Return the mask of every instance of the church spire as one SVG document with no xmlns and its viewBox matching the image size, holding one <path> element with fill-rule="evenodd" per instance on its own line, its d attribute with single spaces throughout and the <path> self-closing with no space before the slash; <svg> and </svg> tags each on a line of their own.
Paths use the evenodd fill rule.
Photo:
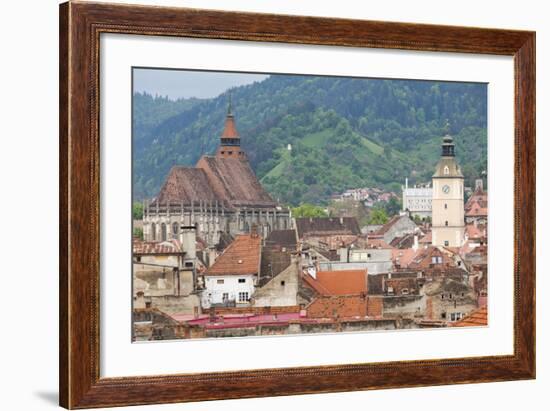
<svg viewBox="0 0 550 411">
<path fill-rule="evenodd" d="M 455 155 L 454 149 L 455 147 L 453 139 L 450 134 L 450 125 L 448 120 L 446 120 L 446 123 L 444 128 L 445 130 L 445 135 L 443 139 L 442 148 L 442 154 L 440 154 L 444 157 L 454 157 Z"/>
<path fill-rule="evenodd" d="M 233 116 L 232 113 L 232 94 L 230 90 L 229 95 L 229 100 L 227 112 L 227 116 Z"/>
<path fill-rule="evenodd" d="M 220 139 L 220 145 L 216 154 L 218 157 L 235 158 L 245 158 L 245 154 L 240 147 L 240 137 L 237 130 L 234 118 L 231 93 L 229 92 L 227 112 L 224 129 Z"/>
</svg>

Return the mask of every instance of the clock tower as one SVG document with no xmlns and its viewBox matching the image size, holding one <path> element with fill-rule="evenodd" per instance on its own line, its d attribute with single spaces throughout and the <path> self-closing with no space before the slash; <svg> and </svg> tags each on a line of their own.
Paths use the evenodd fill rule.
<svg viewBox="0 0 550 411">
<path fill-rule="evenodd" d="M 443 246 L 458 247 L 462 246 L 464 239 L 464 177 L 459 166 L 456 161 L 455 156 L 455 146 L 452 138 L 448 133 L 443 139 L 441 158 L 437 164 L 435 173 L 433 177 L 432 206 L 432 244 L 435 246 Z"/>
</svg>

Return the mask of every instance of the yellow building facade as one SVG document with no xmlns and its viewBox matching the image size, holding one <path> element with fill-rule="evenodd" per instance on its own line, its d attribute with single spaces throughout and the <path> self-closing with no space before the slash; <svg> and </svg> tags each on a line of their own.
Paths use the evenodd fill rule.
<svg viewBox="0 0 550 411">
<path fill-rule="evenodd" d="M 464 219 L 464 177 L 458 164 L 455 158 L 455 146 L 452 137 L 448 135 L 443 140 L 441 157 L 436 167 L 436 170 L 432 178 L 433 185 L 432 198 L 432 244 L 438 246 L 461 247 L 464 241 L 464 232 L 465 228 Z"/>
</svg>

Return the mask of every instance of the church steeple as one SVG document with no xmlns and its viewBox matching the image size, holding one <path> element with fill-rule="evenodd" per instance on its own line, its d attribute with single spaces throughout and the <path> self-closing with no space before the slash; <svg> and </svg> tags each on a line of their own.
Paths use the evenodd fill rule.
<svg viewBox="0 0 550 411">
<path fill-rule="evenodd" d="M 232 97 L 230 92 L 227 112 L 224 129 L 220 139 L 220 145 L 216 154 L 217 157 L 232 158 L 239 158 L 243 159 L 246 158 L 245 154 L 240 147 L 240 137 L 237 131 L 235 120 L 232 109 Z"/>
<path fill-rule="evenodd" d="M 448 121 L 447 120 L 445 127 L 445 135 L 443 139 L 442 150 L 442 154 L 440 154 L 444 157 L 452 157 L 456 156 L 454 151 L 455 147 L 453 140 L 453 139 L 450 134 L 450 126 Z"/>
</svg>

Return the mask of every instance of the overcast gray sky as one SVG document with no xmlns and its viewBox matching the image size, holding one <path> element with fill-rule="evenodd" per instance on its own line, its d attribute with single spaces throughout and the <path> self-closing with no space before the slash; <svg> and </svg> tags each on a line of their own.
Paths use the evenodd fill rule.
<svg viewBox="0 0 550 411">
<path fill-rule="evenodd" d="M 173 70 L 159 69 L 140 69 L 134 69 L 134 92 L 146 92 L 153 95 L 157 95 L 167 96 L 172 99 L 193 97 L 202 98 L 211 98 L 219 95 L 230 88 L 251 83 L 265 79 L 269 75 L 257 74 L 213 72 L 199 71 Z"/>
</svg>

